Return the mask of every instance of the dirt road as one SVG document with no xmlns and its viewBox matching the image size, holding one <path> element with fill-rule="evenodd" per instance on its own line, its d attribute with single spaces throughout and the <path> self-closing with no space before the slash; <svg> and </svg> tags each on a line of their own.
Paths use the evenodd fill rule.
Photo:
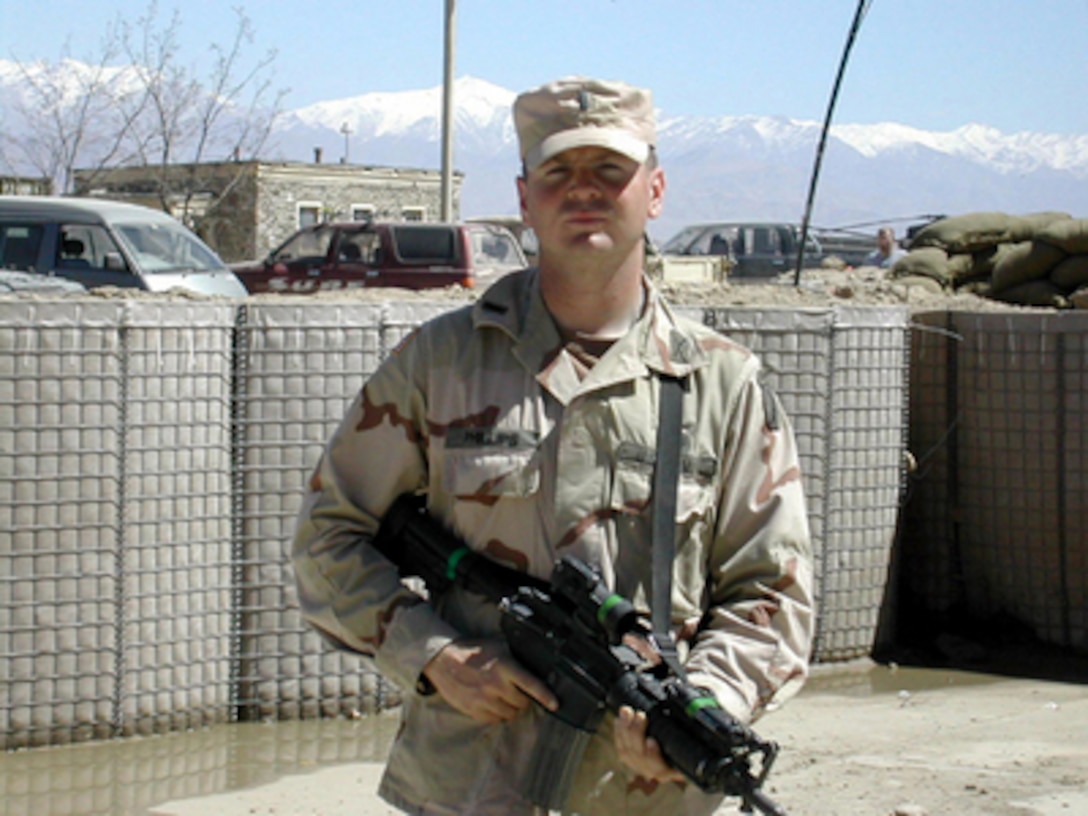
<svg viewBox="0 0 1088 816">
<path fill-rule="evenodd" d="M 760 735 L 779 741 L 782 750 L 765 789 L 792 816 L 1072 816 L 1088 813 L 1088 685 L 1011 677 L 951 670 L 888 667 L 864 661 L 844 666 L 819 666 L 802 695 L 756 724 Z M 157 816 L 387 816 L 397 813 L 374 796 L 381 764 L 357 763 L 316 768 L 312 773 L 286 776 L 261 787 L 157 805 L 148 812 Z M 722 809 L 721 815 L 737 813 L 733 806 Z"/>
</svg>

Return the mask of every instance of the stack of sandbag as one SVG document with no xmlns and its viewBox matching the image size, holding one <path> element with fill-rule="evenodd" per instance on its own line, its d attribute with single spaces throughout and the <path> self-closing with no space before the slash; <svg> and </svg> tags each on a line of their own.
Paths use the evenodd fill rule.
<svg viewBox="0 0 1088 816">
<path fill-rule="evenodd" d="M 1073 219 L 1068 213 L 1046 212 L 1020 216 L 997 212 L 978 212 L 940 219 L 926 226 L 914 236 L 908 253 L 895 264 L 890 272 L 891 277 L 947 290 L 965 290 L 1011 303 L 1033 306 L 1088 308 L 1088 218 Z"/>
</svg>

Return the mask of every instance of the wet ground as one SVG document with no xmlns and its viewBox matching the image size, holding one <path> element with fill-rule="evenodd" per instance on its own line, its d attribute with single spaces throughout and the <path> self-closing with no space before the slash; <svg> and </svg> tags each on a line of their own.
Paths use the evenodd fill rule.
<svg viewBox="0 0 1088 816">
<path fill-rule="evenodd" d="M 765 789 L 793 816 L 888 816 L 892 814 L 985 814 L 989 816 L 1069 816 L 1088 813 L 1088 678 L 1050 680 L 947 668 L 911 668 L 860 661 L 848 665 L 820 666 L 801 696 L 755 725 L 761 735 L 781 743 L 781 753 Z M 355 720 L 223 725 L 195 732 L 0 754 L 0 801 L 7 816 L 323 816 L 385 816 L 394 812 L 374 797 L 381 764 L 396 725 L 395 712 Z"/>
</svg>

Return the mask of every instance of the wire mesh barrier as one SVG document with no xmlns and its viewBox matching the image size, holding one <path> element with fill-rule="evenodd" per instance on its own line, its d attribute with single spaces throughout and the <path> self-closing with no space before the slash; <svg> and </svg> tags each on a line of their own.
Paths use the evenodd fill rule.
<svg viewBox="0 0 1088 816">
<path fill-rule="evenodd" d="M 905 605 L 919 618 L 958 619 L 999 625 L 1011 639 L 1025 633 L 1046 643 L 1084 653 L 1088 648 L 1088 482 L 1088 314 L 1043 312 L 979 314 L 954 312 L 920 315 L 913 341 L 910 435 L 912 448 L 920 453 L 918 471 L 912 478 L 900 560 L 912 568 L 901 577 Z"/>
<path fill-rule="evenodd" d="M 351 716 L 395 706 L 400 694 L 367 660 L 332 649 L 302 623 L 289 564 L 289 539 L 306 481 L 328 436 L 369 374 L 400 340 L 423 320 L 457 305 L 451 302 L 342 302 L 284 298 L 232 304 L 148 299 L 5 301 L 0 306 L 0 744 L 9 748 L 177 730 L 220 721 Z M 884 592 L 901 485 L 907 379 L 906 311 L 894 308 L 805 310 L 711 309 L 682 309 L 757 350 L 797 429 L 817 555 L 819 622 L 815 659 L 831 662 L 869 653 Z"/>
<path fill-rule="evenodd" d="M 815 310 L 726 309 L 706 311 L 705 322 L 759 353 L 766 370 L 765 379 L 778 393 L 793 422 L 799 448 L 814 549 L 819 610 L 813 658 L 828 663 L 871 653 L 882 607 L 899 511 L 906 435 L 907 365 L 907 315 L 904 309 L 890 307 Z"/>
</svg>

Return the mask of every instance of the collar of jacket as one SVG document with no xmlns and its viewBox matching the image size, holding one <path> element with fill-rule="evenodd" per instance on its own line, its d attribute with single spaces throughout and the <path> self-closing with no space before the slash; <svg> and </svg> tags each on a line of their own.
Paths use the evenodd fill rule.
<svg viewBox="0 0 1088 816">
<path fill-rule="evenodd" d="M 488 289 L 473 307 L 473 325 L 476 330 L 489 328 L 501 330 L 512 339 L 515 354 L 530 371 L 539 372 L 559 346 L 560 337 L 540 294 L 537 268 L 530 268 L 505 275 Z M 643 279 L 648 293 L 647 308 L 628 334 L 616 342 L 625 347 L 621 365 L 627 377 L 645 376 L 647 370 L 673 377 L 684 377 L 694 370 L 707 364 L 707 357 L 696 336 L 686 327 L 678 322 L 664 298 L 648 278 Z"/>
</svg>

